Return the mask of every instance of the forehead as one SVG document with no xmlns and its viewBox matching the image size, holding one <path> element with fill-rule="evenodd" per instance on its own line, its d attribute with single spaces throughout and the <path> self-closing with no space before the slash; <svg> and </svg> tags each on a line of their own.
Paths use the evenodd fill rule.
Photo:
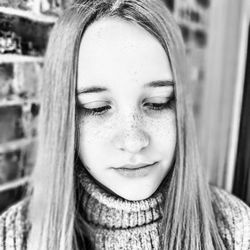
<svg viewBox="0 0 250 250">
<path fill-rule="evenodd" d="M 85 87 L 92 84 L 112 85 L 106 87 L 112 87 L 115 82 L 117 87 L 117 81 L 119 78 L 119 83 L 122 84 L 136 83 L 141 84 L 157 80 L 172 80 L 172 75 L 170 67 L 170 63 L 165 51 L 157 39 L 139 25 L 117 18 L 107 18 L 96 21 L 88 27 L 82 38 L 79 52 L 78 73 L 78 87 Z"/>
</svg>

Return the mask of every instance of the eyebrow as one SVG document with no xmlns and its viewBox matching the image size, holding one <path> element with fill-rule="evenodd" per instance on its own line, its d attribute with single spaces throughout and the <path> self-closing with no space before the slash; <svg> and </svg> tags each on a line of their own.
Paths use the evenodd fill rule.
<svg viewBox="0 0 250 250">
<path fill-rule="evenodd" d="M 173 86 L 174 84 L 174 82 L 170 80 L 162 80 L 158 81 L 154 81 L 144 84 L 143 88 L 151 88 L 162 87 Z M 91 87 L 80 89 L 77 93 L 77 95 L 89 93 L 97 93 L 101 92 L 108 91 L 108 89 L 104 87 L 93 86 Z"/>
<path fill-rule="evenodd" d="M 147 83 L 144 85 L 145 88 L 150 87 L 160 87 L 173 86 L 174 84 L 174 82 L 169 80 L 163 80 L 161 81 L 155 81 Z"/>
</svg>

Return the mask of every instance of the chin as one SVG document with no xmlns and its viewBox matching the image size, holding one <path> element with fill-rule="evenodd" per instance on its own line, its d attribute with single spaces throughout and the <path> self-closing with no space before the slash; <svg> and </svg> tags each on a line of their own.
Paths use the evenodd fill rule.
<svg viewBox="0 0 250 250">
<path fill-rule="evenodd" d="M 152 194 L 148 195 L 142 194 L 141 196 L 140 194 L 138 195 L 122 197 L 125 199 L 131 201 L 137 201 L 144 200 L 150 197 Z"/>
<path fill-rule="evenodd" d="M 135 201 L 144 200 L 151 197 L 155 192 L 157 188 L 156 188 L 152 190 L 148 190 L 146 193 L 144 189 L 143 191 L 145 192 L 139 192 L 137 191 L 143 188 L 137 188 L 137 189 L 122 191 L 124 192 L 117 192 L 118 196 L 119 196 L 127 200 L 131 201 Z"/>
</svg>

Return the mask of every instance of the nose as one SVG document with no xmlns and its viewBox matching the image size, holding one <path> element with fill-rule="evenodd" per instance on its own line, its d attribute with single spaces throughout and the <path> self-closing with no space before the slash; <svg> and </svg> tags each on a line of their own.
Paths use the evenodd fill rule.
<svg viewBox="0 0 250 250">
<path fill-rule="evenodd" d="M 133 127 L 128 128 L 128 127 L 122 131 L 118 132 L 114 138 L 113 137 L 113 142 L 116 148 L 122 151 L 124 151 L 135 154 L 139 152 L 146 148 L 149 144 L 150 140 L 149 136 L 142 128 L 131 126 Z"/>
</svg>

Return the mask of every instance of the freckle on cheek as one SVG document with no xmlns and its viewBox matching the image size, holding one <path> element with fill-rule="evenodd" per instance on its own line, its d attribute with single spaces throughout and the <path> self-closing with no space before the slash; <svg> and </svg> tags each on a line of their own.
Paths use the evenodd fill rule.
<svg viewBox="0 0 250 250">
<path fill-rule="evenodd" d="M 89 121 L 88 123 L 87 121 L 81 129 L 81 137 L 84 138 L 85 138 L 87 144 L 97 140 L 102 140 L 106 137 L 109 137 L 114 128 L 114 126 L 107 126 L 103 125 L 100 121 L 96 123 L 94 122 Z"/>
<path fill-rule="evenodd" d="M 175 118 L 169 117 L 167 117 L 163 119 L 153 119 L 149 120 L 147 124 L 148 128 L 152 130 L 152 132 L 158 134 L 160 136 L 164 136 L 168 135 L 173 132 L 173 129 L 175 129 Z"/>
</svg>

